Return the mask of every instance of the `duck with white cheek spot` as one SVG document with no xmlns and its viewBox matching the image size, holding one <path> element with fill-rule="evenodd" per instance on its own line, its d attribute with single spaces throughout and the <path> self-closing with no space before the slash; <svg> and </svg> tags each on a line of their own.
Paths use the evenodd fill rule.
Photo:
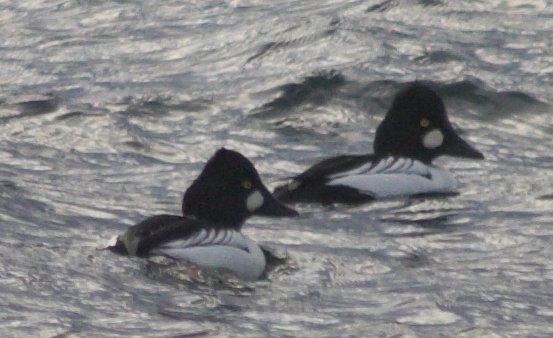
<svg viewBox="0 0 553 338">
<path fill-rule="evenodd" d="M 455 181 L 447 170 L 432 164 L 433 160 L 442 155 L 447 155 L 475 159 L 483 159 L 484 155 L 471 146 L 456 133 L 448 119 L 444 104 L 436 92 L 421 83 L 416 82 L 408 86 L 396 95 L 386 116 L 377 129 L 374 142 L 374 154 L 358 155 L 344 155 L 328 159 L 316 164 L 304 172 L 296 176 L 287 184 L 276 188 L 274 194 L 280 200 L 286 203 L 300 202 L 329 204 L 334 203 L 361 203 L 375 199 L 399 196 L 451 193 L 455 192 Z"/>
<path fill-rule="evenodd" d="M 265 269 L 266 263 L 264 254 L 258 244 L 241 233 L 241 228 L 246 219 L 252 215 L 271 216 L 298 216 L 297 212 L 278 201 L 264 185 L 252 163 L 238 152 L 221 148 L 207 163 L 200 175 L 186 191 L 183 200 L 183 216 L 169 215 L 159 215 L 151 217 L 131 227 L 123 234 L 119 236 L 115 245 L 107 248 L 116 253 L 135 256 L 163 255 L 174 259 L 187 261 L 202 267 L 225 269 L 246 280 L 254 280 L 260 277 Z"/>
</svg>

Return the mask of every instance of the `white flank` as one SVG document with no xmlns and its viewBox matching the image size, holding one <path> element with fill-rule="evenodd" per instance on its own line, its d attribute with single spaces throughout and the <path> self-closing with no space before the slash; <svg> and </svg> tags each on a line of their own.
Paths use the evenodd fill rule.
<svg viewBox="0 0 553 338">
<path fill-rule="evenodd" d="M 434 149 L 442 145 L 443 144 L 444 136 L 442 132 L 438 129 L 435 129 L 430 131 L 423 136 L 423 146 L 429 149 Z"/>
<path fill-rule="evenodd" d="M 226 269 L 232 272 L 241 278 L 247 280 L 254 280 L 260 277 L 265 269 L 265 256 L 257 244 L 253 241 L 237 231 L 228 229 L 220 230 L 209 229 L 200 231 L 186 239 L 169 242 L 154 251 L 154 253 L 171 257 L 175 259 L 187 261 L 203 267 Z"/>
<path fill-rule="evenodd" d="M 455 188 L 455 182 L 447 170 L 431 165 L 426 165 L 421 162 L 415 160 L 403 158 L 394 159 L 392 162 L 389 157 L 376 164 L 373 168 L 362 173 L 358 171 L 356 174 L 345 176 L 337 176 L 326 184 L 334 186 L 340 185 L 353 188 L 372 196 L 379 198 L 429 193 L 453 192 Z"/>
<path fill-rule="evenodd" d="M 246 201 L 246 206 L 248 211 L 253 212 L 263 205 L 264 201 L 264 199 L 261 193 L 257 190 L 255 191 L 249 195 Z"/>
</svg>

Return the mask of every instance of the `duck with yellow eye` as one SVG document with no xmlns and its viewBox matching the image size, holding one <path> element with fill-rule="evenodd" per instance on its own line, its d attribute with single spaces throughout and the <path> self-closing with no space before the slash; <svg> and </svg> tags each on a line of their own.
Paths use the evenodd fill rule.
<svg viewBox="0 0 553 338">
<path fill-rule="evenodd" d="M 459 136 L 451 126 L 443 102 L 437 93 L 422 83 L 416 82 L 407 86 L 396 95 L 384 119 L 377 128 L 373 147 L 375 153 L 363 155 L 343 155 L 330 158 L 316 164 L 304 172 L 292 178 L 288 184 L 279 187 L 274 191 L 277 198 L 286 203 L 296 203 L 301 202 L 330 204 L 331 203 L 360 203 L 380 198 L 429 194 L 449 194 L 455 192 L 455 181 L 447 170 L 434 165 L 431 161 L 442 155 L 447 155 L 475 159 L 484 159 L 483 155 Z"/>
<path fill-rule="evenodd" d="M 255 190 L 247 197 L 246 202 L 246 209 L 251 211 L 255 210 L 261 206 L 264 202 L 264 198 L 262 194 L 259 190 Z M 247 190 L 252 190 L 253 188 L 253 183 L 249 180 L 244 180 L 242 183 L 242 187 Z"/>
<path fill-rule="evenodd" d="M 284 205 L 273 196 L 261 181 L 259 175 L 251 162 L 238 152 L 221 148 L 207 163 L 199 176 L 185 192 L 182 206 L 183 216 L 169 215 L 159 215 L 151 217 L 131 227 L 123 234 L 119 236 L 116 243 L 108 249 L 114 252 L 125 255 L 146 257 L 160 255 L 187 262 L 203 267 L 227 270 L 246 280 L 253 280 L 261 277 L 266 265 L 265 256 L 258 244 L 241 233 L 241 228 L 246 219 L 254 215 L 278 217 L 298 216 L 296 211 Z"/>
</svg>

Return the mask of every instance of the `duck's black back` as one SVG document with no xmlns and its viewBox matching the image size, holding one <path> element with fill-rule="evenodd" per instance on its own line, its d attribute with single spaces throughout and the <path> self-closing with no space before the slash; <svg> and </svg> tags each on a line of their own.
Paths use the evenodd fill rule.
<svg viewBox="0 0 553 338">
<path fill-rule="evenodd" d="M 129 228 L 126 233 L 119 237 L 115 245 L 107 248 L 111 251 L 120 254 L 127 254 L 141 256 L 145 256 L 152 250 L 169 241 L 172 241 L 188 237 L 194 232 L 199 230 L 201 225 L 200 221 L 186 217 L 171 215 L 155 215 Z"/>
<path fill-rule="evenodd" d="M 374 160 L 375 156 L 371 154 L 365 155 L 342 155 L 324 160 L 314 165 L 306 171 L 299 175 L 293 178 L 292 183 L 280 186 L 275 189 L 274 194 L 281 201 L 287 203 L 301 202 L 329 204 L 332 203 L 344 203 L 353 204 L 365 202 L 374 199 L 369 195 L 360 193 L 358 190 L 343 186 L 331 186 L 325 184 L 332 175 L 342 172 L 354 169 Z"/>
</svg>

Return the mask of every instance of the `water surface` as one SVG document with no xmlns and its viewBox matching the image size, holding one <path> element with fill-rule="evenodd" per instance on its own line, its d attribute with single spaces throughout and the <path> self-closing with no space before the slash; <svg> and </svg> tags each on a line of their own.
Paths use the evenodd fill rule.
<svg viewBox="0 0 553 338">
<path fill-rule="evenodd" d="M 548 337 L 553 335 L 553 212 L 552 132 L 553 52 L 553 4 L 538 0 L 450 1 L 446 0 L 330 1 L 86 1 L 4 1 L 0 3 L 0 220 L 2 235 L 0 242 L 0 329 L 4 336 L 86 337 L 149 336 L 335 337 L 340 336 L 417 337 L 443 336 L 474 337 Z M 116 256 L 101 250 L 115 235 L 152 214 L 180 212 L 181 197 L 210 155 L 221 146 L 239 150 L 251 159 L 271 188 L 320 159 L 342 153 L 371 152 L 374 133 L 394 95 L 405 83 L 425 80 L 443 96 L 454 126 L 486 156 L 485 162 L 443 158 L 436 162 L 450 169 L 459 182 L 460 195 L 443 199 L 396 199 L 355 207 L 300 206 L 303 217 L 294 220 L 252 218 L 243 231 L 255 240 L 287 252 L 291 262 L 260 282 L 218 281 L 208 276 L 187 277 L 159 262 Z"/>
</svg>

